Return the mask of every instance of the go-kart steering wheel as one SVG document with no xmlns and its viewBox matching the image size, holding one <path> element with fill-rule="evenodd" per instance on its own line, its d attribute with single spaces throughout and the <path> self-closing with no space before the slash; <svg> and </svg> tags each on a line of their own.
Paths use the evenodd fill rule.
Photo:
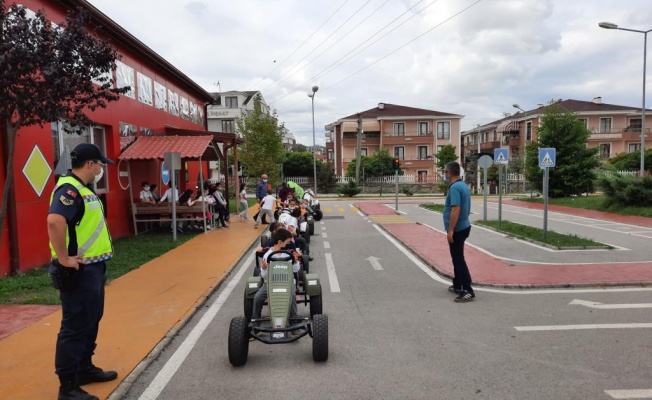
<svg viewBox="0 0 652 400">
<path fill-rule="evenodd" d="M 276 258 L 272 261 L 291 261 L 295 260 L 293 255 L 290 251 L 286 250 L 278 250 L 269 254 L 266 261 L 269 263 L 272 256 L 273 256 L 277 254 L 283 254 L 283 257 L 277 258 Z"/>
</svg>

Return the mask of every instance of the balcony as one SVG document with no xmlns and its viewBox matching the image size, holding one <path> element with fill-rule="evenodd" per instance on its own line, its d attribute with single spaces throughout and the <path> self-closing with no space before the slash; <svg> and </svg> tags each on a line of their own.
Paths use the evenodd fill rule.
<svg viewBox="0 0 652 400">
<path fill-rule="evenodd" d="M 364 132 L 361 139 L 363 145 L 380 145 L 380 132 Z M 355 146 L 357 145 L 357 133 L 352 133 L 346 132 L 343 134 L 342 145 L 346 147 Z"/>
<path fill-rule="evenodd" d="M 383 133 L 382 138 L 383 144 L 391 145 L 404 144 L 430 144 L 434 142 L 434 137 L 432 131 L 426 132 L 412 132 L 406 131 L 399 134 L 398 132 L 388 133 Z"/>
<path fill-rule="evenodd" d="M 612 129 L 601 132 L 593 130 L 593 133 L 590 135 L 589 140 L 594 141 L 622 140 L 640 140 L 642 130 L 640 126 L 630 126 L 623 129 Z M 646 132 L 645 136 L 647 139 L 650 129 L 646 127 L 645 132 Z"/>
</svg>

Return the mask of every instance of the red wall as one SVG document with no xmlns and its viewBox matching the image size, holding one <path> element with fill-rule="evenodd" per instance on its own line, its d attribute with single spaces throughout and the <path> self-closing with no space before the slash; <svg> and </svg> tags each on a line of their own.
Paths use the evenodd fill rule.
<svg viewBox="0 0 652 400">
<path fill-rule="evenodd" d="M 50 257 L 49 252 L 46 219 L 50 196 L 55 184 L 53 172 L 43 193 L 39 196 L 28 182 L 22 170 L 33 148 L 37 145 L 48 161 L 50 167 L 54 170 L 54 152 L 51 131 L 51 127 L 48 123 L 43 128 L 29 127 L 21 129 L 18 133 L 14 163 L 14 172 L 17 201 L 18 238 L 9 238 L 8 230 L 5 230 L 0 245 L 0 276 L 10 273 L 9 256 L 9 240 L 18 240 L 19 248 L 20 270 L 24 271 L 47 263 Z M 165 125 L 178 128 L 200 130 L 204 127 L 140 102 L 136 93 L 136 100 L 124 96 L 117 102 L 110 103 L 106 109 L 100 109 L 89 115 L 97 124 L 104 126 L 106 134 L 107 156 L 117 162 L 120 152 L 120 141 L 119 122 L 125 122 L 136 126 L 138 130 L 143 127 L 164 133 Z M 118 180 L 118 164 L 108 166 L 107 219 L 112 237 L 117 238 L 131 234 L 133 226 L 129 209 L 129 190 L 122 190 Z M 158 82 L 201 107 L 205 111 L 203 103 L 191 88 L 166 76 L 154 65 L 145 64 L 136 56 L 119 48 L 118 52 L 123 55 L 121 62 L 148 76 L 154 82 Z M 160 161 L 140 161 L 132 165 L 132 180 L 134 197 L 137 198 L 142 181 L 158 182 L 161 195 L 165 189 L 160 182 Z M 22 4 L 34 11 L 40 8 L 45 9 L 47 18 L 55 22 L 62 21 L 63 12 L 45 1 L 23 0 Z M 0 150 L 0 185 L 4 185 L 4 171 L 5 161 Z M 189 181 L 194 182 L 198 169 L 198 165 L 190 165 Z"/>
</svg>

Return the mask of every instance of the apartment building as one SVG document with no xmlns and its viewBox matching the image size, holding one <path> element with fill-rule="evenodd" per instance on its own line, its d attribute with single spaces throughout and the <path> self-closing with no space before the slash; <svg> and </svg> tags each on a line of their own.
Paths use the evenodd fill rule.
<svg viewBox="0 0 652 400">
<path fill-rule="evenodd" d="M 568 100 L 559 100 L 555 103 L 564 110 L 574 113 L 592 133 L 587 144 L 591 148 L 600 147 L 599 157 L 604 158 L 612 157 L 619 153 L 639 151 L 642 125 L 641 108 L 603 103 L 601 97 L 595 97 L 592 101 Z M 524 110 L 470 130 L 462 132 L 464 162 L 471 155 L 479 152 L 492 155 L 495 148 L 509 148 L 510 158 L 516 158 L 523 157 L 526 145 L 537 138 L 537 129 L 540 123 L 540 119 L 546 111 L 546 106 L 540 104 L 537 108 L 530 110 Z M 646 114 L 646 135 L 652 124 L 652 118 Z M 646 148 L 652 148 L 652 143 L 646 140 Z"/>
<path fill-rule="evenodd" d="M 361 150 L 362 156 L 371 156 L 382 148 L 387 148 L 390 154 L 401 159 L 401 168 L 406 175 L 415 174 L 419 181 L 427 182 L 436 179 L 436 160 L 434 156 L 443 146 L 450 144 L 455 146 L 458 157 L 461 153 L 461 144 L 460 127 L 462 115 L 379 102 L 377 107 L 344 117 L 326 126 L 326 142 L 327 160 L 337 175 L 345 175 L 348 165 L 356 156 L 358 122 L 360 118 L 362 127 Z"/>
</svg>

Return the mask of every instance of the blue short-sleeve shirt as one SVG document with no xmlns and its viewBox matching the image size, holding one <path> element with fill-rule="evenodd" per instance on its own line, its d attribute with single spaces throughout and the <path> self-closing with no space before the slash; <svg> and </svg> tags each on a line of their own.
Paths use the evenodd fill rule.
<svg viewBox="0 0 652 400">
<path fill-rule="evenodd" d="M 450 185 L 450 186 L 447 194 L 443 216 L 445 230 L 448 231 L 450 221 L 451 209 L 456 206 L 460 208 L 460 214 L 454 229 L 455 232 L 463 230 L 471 226 L 469 219 L 469 217 L 471 206 L 471 198 L 470 191 L 467 186 L 463 181 L 459 180 Z"/>
</svg>

